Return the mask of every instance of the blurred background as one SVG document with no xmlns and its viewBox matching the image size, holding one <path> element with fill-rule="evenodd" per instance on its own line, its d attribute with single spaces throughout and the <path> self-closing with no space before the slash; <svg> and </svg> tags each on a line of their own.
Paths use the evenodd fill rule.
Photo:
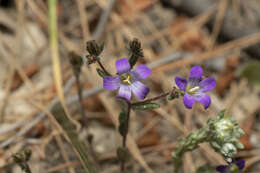
<svg viewBox="0 0 260 173">
<path fill-rule="evenodd" d="M 80 78 L 83 88 L 83 101 L 86 114 L 85 118 L 81 118 L 79 105 L 73 72 L 68 59 L 69 52 L 73 51 L 84 58 L 86 54 L 86 41 L 94 39 L 100 43 L 104 40 L 105 46 L 100 59 L 110 72 L 115 73 L 115 60 L 129 56 L 127 48 L 128 43 L 136 37 L 141 41 L 144 54 L 144 58 L 140 59 L 140 63 L 147 64 L 152 70 L 152 74 L 145 82 L 151 89 L 148 98 L 170 90 L 175 86 L 174 76 L 188 77 L 190 68 L 194 65 L 199 65 L 203 67 L 205 76 L 213 76 L 217 81 L 216 89 L 209 93 L 212 99 L 211 106 L 206 110 L 197 103 L 192 110 L 187 110 L 180 99 L 169 102 L 163 99 L 159 101 L 161 108 L 148 111 L 132 111 L 131 118 L 129 139 L 132 143 L 129 147 L 130 159 L 127 163 L 128 171 L 134 173 L 167 173 L 173 170 L 171 152 L 175 150 L 179 138 L 205 125 L 208 118 L 216 116 L 219 111 L 226 108 L 229 114 L 238 121 L 245 134 L 240 140 L 246 148 L 239 151 L 235 158 L 246 159 L 246 168 L 244 172 L 251 173 L 260 173 L 260 167 L 260 25 L 260 0 L 96 0 L 57 0 L 56 14 L 58 23 L 58 61 L 54 61 L 53 57 L 54 52 L 50 49 L 49 38 L 49 29 L 48 4 L 47 0 L 0 0 L 0 172 L 7 173 L 21 173 L 20 169 L 13 161 L 11 155 L 22 150 L 27 147 L 33 151 L 29 164 L 33 173 L 79 173 L 84 171 L 76 154 L 53 117 L 53 107 L 58 103 L 59 99 L 63 99 L 72 119 L 81 126 L 77 132 L 80 140 L 86 143 L 90 151 L 91 159 L 102 173 L 115 173 L 120 172 L 120 167 L 115 150 L 121 145 L 121 138 L 117 131 L 118 119 L 122 104 L 116 98 L 116 92 L 104 91 L 102 85 L 102 79 L 96 73 L 96 63 L 90 66 L 84 65 Z M 222 157 L 216 153 L 206 144 L 202 144 L 198 150 L 185 154 L 182 172 L 187 173 L 195 173 L 200 166 L 214 166 L 225 163 Z M 64 98 L 58 96 L 59 92 L 53 73 L 60 70 Z M 216 172 L 208 168 L 207 173 Z M 81 122 L 87 118 L 87 125 Z M 59 65 L 54 67 L 55 62 Z"/>
</svg>

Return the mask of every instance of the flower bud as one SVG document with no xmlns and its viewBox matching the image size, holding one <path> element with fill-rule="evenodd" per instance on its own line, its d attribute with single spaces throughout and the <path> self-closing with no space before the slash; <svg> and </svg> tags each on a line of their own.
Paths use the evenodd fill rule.
<svg viewBox="0 0 260 173">
<path fill-rule="evenodd" d="M 70 64 L 72 65 L 74 73 L 78 75 L 81 71 L 81 66 L 83 65 L 83 61 L 82 57 L 78 55 L 73 52 L 70 52 L 69 55 Z"/>
<path fill-rule="evenodd" d="M 133 41 L 132 40 L 129 44 L 129 49 L 130 57 L 129 61 L 131 66 L 131 68 L 135 65 L 140 57 L 144 57 L 142 47 L 141 49 L 141 44 L 139 40 L 136 38 L 134 38 Z"/>
<path fill-rule="evenodd" d="M 86 44 L 86 48 L 90 55 L 95 56 L 99 56 L 103 50 L 104 44 L 98 45 L 96 41 L 94 40 L 90 40 L 92 41 L 88 41 Z"/>
</svg>

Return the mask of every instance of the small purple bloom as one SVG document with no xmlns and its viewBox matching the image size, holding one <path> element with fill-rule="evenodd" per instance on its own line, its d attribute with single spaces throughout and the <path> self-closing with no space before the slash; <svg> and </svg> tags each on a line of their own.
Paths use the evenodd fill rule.
<svg viewBox="0 0 260 173">
<path fill-rule="evenodd" d="M 242 171 L 245 165 L 245 161 L 243 160 L 236 160 L 238 161 L 233 160 L 232 163 L 231 163 L 227 165 L 223 165 L 217 166 L 216 170 L 221 173 L 242 173 Z"/>
<path fill-rule="evenodd" d="M 216 84 L 216 80 L 212 77 L 206 78 L 202 80 L 202 74 L 203 72 L 201 67 L 199 66 L 195 66 L 191 68 L 190 73 L 189 79 L 188 81 L 185 79 L 177 76 L 175 79 L 176 84 L 179 88 L 180 89 L 185 92 L 183 99 L 184 104 L 187 108 L 191 109 L 194 103 L 197 102 L 203 104 L 205 109 L 206 109 L 210 106 L 211 100 L 209 96 L 205 92 L 209 91 L 215 88 Z"/>
<path fill-rule="evenodd" d="M 151 71 L 147 66 L 143 65 L 138 65 L 135 69 L 131 71 L 131 68 L 128 59 L 124 58 L 117 60 L 116 63 L 117 76 L 108 76 L 104 77 L 103 84 L 104 88 L 108 90 L 115 90 L 119 88 L 118 97 L 121 98 L 125 99 L 130 102 L 131 96 L 131 92 L 133 92 L 135 96 L 139 98 L 140 99 L 144 99 L 147 95 L 149 93 L 149 89 L 147 86 L 140 82 L 140 80 L 143 80 L 147 78 L 151 73 Z"/>
</svg>

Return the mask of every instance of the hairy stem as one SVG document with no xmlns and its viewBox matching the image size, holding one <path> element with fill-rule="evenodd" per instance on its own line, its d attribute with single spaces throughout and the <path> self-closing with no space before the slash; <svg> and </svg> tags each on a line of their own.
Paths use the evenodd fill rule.
<svg viewBox="0 0 260 173">
<path fill-rule="evenodd" d="M 99 58 L 97 61 L 100 67 L 106 74 L 106 75 L 111 76 L 111 75 L 106 69 L 101 62 Z"/>
<path fill-rule="evenodd" d="M 164 93 L 158 96 L 151 98 L 145 100 L 132 103 L 130 104 L 133 106 L 140 105 L 154 101 L 168 96 L 171 92 L 168 92 Z"/>
</svg>

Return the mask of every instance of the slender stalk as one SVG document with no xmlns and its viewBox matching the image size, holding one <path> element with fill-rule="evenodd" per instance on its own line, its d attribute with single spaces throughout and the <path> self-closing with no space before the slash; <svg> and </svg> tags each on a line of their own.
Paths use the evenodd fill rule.
<svg viewBox="0 0 260 173">
<path fill-rule="evenodd" d="M 169 95 L 171 92 L 167 92 L 165 93 L 164 93 L 158 96 L 144 100 L 145 101 L 142 101 L 131 103 L 132 106 L 140 105 L 154 101 L 165 97 Z"/>
<path fill-rule="evenodd" d="M 131 107 L 131 103 L 127 101 L 125 101 L 127 105 L 126 121 L 126 127 L 125 125 L 126 132 L 123 137 L 122 140 L 122 144 L 123 148 L 126 148 L 127 136 L 129 129 L 130 117 Z M 125 159 L 123 159 L 121 163 L 121 172 L 123 173 L 125 169 Z"/>
<path fill-rule="evenodd" d="M 130 115 L 131 107 L 131 103 L 127 101 L 126 100 L 127 105 L 127 109 L 126 120 L 127 124 L 126 122 L 126 135 L 123 136 L 123 144 L 122 142 L 123 147 L 126 147 L 127 133 L 128 135 L 129 125 Z"/>
<path fill-rule="evenodd" d="M 77 75 L 75 74 L 76 81 L 77 91 L 78 96 L 80 105 L 80 110 L 82 119 L 84 126 L 87 126 L 87 120 L 84 108 L 84 106 L 82 94 L 82 87 L 80 81 L 79 75 Z"/>
<path fill-rule="evenodd" d="M 99 58 L 97 61 L 102 70 L 108 75 L 111 76 L 111 75 L 106 69 L 101 62 Z"/>
</svg>

